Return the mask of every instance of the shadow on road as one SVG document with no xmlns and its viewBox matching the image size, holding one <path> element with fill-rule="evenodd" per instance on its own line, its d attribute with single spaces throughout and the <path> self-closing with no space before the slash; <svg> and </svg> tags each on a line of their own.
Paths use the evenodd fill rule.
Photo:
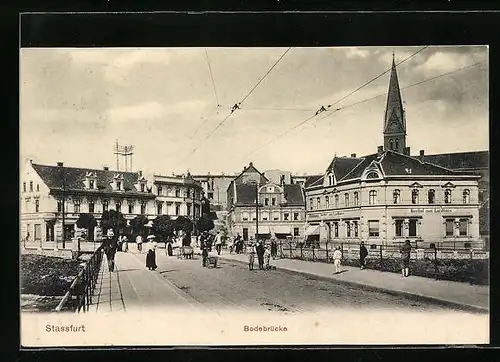
<svg viewBox="0 0 500 362">
<path fill-rule="evenodd" d="M 179 271 L 179 269 L 173 269 L 169 270 L 165 270 L 158 273 L 161 274 L 162 274 L 170 272 Z"/>
</svg>

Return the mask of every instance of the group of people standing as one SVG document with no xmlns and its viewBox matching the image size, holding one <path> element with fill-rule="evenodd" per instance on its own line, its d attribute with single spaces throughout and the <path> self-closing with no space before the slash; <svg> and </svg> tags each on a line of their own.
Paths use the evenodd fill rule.
<svg viewBox="0 0 500 362">
<path fill-rule="evenodd" d="M 258 266 L 260 270 L 268 270 L 272 269 L 271 264 L 270 266 L 271 253 L 269 249 L 269 246 L 265 246 L 263 240 L 259 240 L 254 244 L 250 244 L 249 261 L 249 270 L 254 270 L 254 263 L 255 255 L 257 255 L 258 261 Z"/>
</svg>

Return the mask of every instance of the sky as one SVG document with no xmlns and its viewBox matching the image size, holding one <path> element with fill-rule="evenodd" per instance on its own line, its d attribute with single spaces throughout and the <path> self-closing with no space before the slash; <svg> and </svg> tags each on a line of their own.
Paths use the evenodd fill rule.
<svg viewBox="0 0 500 362">
<path fill-rule="evenodd" d="M 116 169 L 115 143 L 134 146 L 133 170 L 159 174 L 186 173 L 238 173 L 251 162 L 261 171 L 279 169 L 300 174 L 322 174 L 334 156 L 374 154 L 383 142 L 382 129 L 390 72 L 341 101 L 345 96 L 390 68 L 393 51 L 396 64 L 423 47 L 321 47 L 316 48 L 292 48 L 275 64 L 288 48 L 22 48 L 20 54 L 20 145 L 21 161 L 28 159 L 44 164 L 64 162 L 65 166 Z M 426 154 L 489 150 L 488 50 L 486 46 L 435 47 L 429 46 L 397 67 L 401 88 L 480 62 L 475 66 L 402 90 L 407 123 L 407 145 L 415 155 L 423 148 Z M 340 108 L 378 95 L 382 96 L 336 112 L 322 113 L 297 128 L 293 128 L 315 114 L 320 107 L 333 104 L 332 108 Z M 231 107 L 239 102 L 241 107 L 231 114 Z M 120 169 L 124 170 L 124 161 L 120 160 Z"/>
</svg>

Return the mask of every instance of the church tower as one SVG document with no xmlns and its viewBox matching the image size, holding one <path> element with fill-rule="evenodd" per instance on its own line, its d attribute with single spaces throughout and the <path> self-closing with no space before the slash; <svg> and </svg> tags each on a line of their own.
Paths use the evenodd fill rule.
<svg viewBox="0 0 500 362">
<path fill-rule="evenodd" d="M 384 150 L 392 150 L 399 153 L 403 153 L 406 146 L 406 119 L 401 96 L 394 57 L 394 52 L 393 55 L 393 60 L 388 92 L 386 109 L 385 113 L 383 133 L 384 137 Z"/>
</svg>

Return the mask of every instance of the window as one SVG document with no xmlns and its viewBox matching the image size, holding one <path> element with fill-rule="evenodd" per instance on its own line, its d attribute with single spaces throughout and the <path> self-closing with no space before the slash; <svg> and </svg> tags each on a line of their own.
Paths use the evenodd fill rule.
<svg viewBox="0 0 500 362">
<path fill-rule="evenodd" d="M 334 179 L 332 174 L 331 173 L 328 177 L 329 181 L 329 185 L 332 186 L 334 183 Z"/>
<path fill-rule="evenodd" d="M 89 187 L 90 189 L 94 189 L 94 180 L 89 180 Z"/>
<path fill-rule="evenodd" d="M 162 188 L 163 187 L 159 186 L 157 188 L 157 195 L 160 196 L 162 195 Z"/>
<path fill-rule="evenodd" d="M 40 188 L 38 183 L 36 188 L 37 192 L 40 191 Z"/>
<path fill-rule="evenodd" d="M 119 201 L 115 203 L 115 208 L 117 212 L 121 212 L 121 201 L 120 203 Z"/>
<path fill-rule="evenodd" d="M 243 234 L 243 239 L 244 241 L 248 241 L 248 228 L 243 228 L 242 232 Z"/>
<path fill-rule="evenodd" d="M 349 195 L 347 192 L 345 195 L 345 207 L 348 207 L 349 205 Z"/>
<path fill-rule="evenodd" d="M 162 214 L 163 208 L 163 203 L 159 202 L 158 204 L 157 202 L 157 214 L 160 215 Z"/>
<path fill-rule="evenodd" d="M 263 221 L 267 221 L 269 217 L 269 214 L 267 212 L 263 212 L 261 215 Z"/>
<path fill-rule="evenodd" d="M 243 212 L 242 215 L 242 220 L 244 221 L 248 221 L 249 217 L 249 213 L 247 212 Z"/>
<path fill-rule="evenodd" d="M 34 227 L 34 240 L 38 241 L 41 240 L 41 224 L 35 224 Z"/>
<path fill-rule="evenodd" d="M 191 214 L 191 207 L 192 207 L 190 203 L 189 203 L 185 206 L 187 206 L 187 216 L 190 216 Z"/>
<path fill-rule="evenodd" d="M 468 234 L 468 219 L 460 219 L 459 222 L 459 235 L 462 236 L 467 236 Z"/>
<path fill-rule="evenodd" d="M 121 181 L 117 181 L 116 184 L 116 186 L 117 190 L 121 190 L 122 185 Z"/>
<path fill-rule="evenodd" d="M 276 204 L 276 198 L 272 198 L 271 202 L 272 206 L 275 206 Z"/>
<path fill-rule="evenodd" d="M 466 189 L 463 192 L 463 202 L 464 204 L 468 204 L 470 201 L 470 190 Z"/>
<path fill-rule="evenodd" d="M 275 212 L 273 215 L 273 220 L 275 221 L 279 220 L 279 216 L 280 216 L 279 212 Z"/>
<path fill-rule="evenodd" d="M 109 202 L 105 200 L 102 202 L 103 206 L 103 211 L 108 211 Z"/>
<path fill-rule="evenodd" d="M 357 221 L 353 221 L 354 237 L 358 237 L 358 223 Z"/>
<path fill-rule="evenodd" d="M 445 189 L 444 198 L 444 202 L 447 203 L 451 203 L 451 189 Z"/>
<path fill-rule="evenodd" d="M 368 173 L 368 174 L 366 178 L 369 179 L 375 179 L 379 178 L 377 173 L 375 172 L 372 172 Z"/>
<path fill-rule="evenodd" d="M 23 192 L 26 192 L 26 182 L 23 182 Z"/>
<path fill-rule="evenodd" d="M 143 183 L 142 182 L 140 186 L 141 192 L 144 192 L 145 190 L 145 184 Z"/>
<path fill-rule="evenodd" d="M 256 219 L 256 213 L 252 213 L 252 221 L 255 221 Z"/>
<path fill-rule="evenodd" d="M 297 212 L 293 213 L 293 219 L 294 221 L 298 221 L 299 219 L 299 214 L 300 213 Z"/>
<path fill-rule="evenodd" d="M 396 204 L 400 203 L 400 191 L 401 190 L 397 189 L 393 191 L 393 203 Z"/>
<path fill-rule="evenodd" d="M 213 200 L 214 196 L 213 192 L 208 192 L 208 198 L 209 200 Z"/>
<path fill-rule="evenodd" d="M 146 203 L 144 202 L 142 203 L 141 204 L 141 214 L 145 214 L 146 212 Z"/>
<path fill-rule="evenodd" d="M 88 207 L 89 213 L 94 213 L 94 205 L 95 207 L 94 201 L 90 200 L 88 203 Z"/>
<path fill-rule="evenodd" d="M 328 208 L 330 207 L 329 198 L 329 196 L 325 196 L 325 207 Z"/>
<path fill-rule="evenodd" d="M 128 210 L 129 214 L 133 214 L 134 212 L 134 204 L 132 203 L 128 203 Z"/>
<path fill-rule="evenodd" d="M 445 224 L 445 235 L 448 236 L 453 236 L 454 234 L 454 219 L 446 219 Z"/>
<path fill-rule="evenodd" d="M 267 188 L 268 192 L 274 192 L 274 187 L 269 187 Z"/>
<path fill-rule="evenodd" d="M 428 203 L 430 204 L 434 204 L 435 202 L 435 191 L 436 190 L 432 189 L 428 191 Z"/>
<path fill-rule="evenodd" d="M 179 215 L 180 213 L 180 204 L 176 204 L 175 207 L 175 215 Z"/>
<path fill-rule="evenodd" d="M 354 204 L 355 206 L 359 205 L 359 194 L 356 190 L 354 193 Z"/>
<path fill-rule="evenodd" d="M 418 220 L 414 219 L 410 219 L 409 222 L 409 236 L 412 237 L 416 237 L 417 235 L 417 226 Z"/>
<path fill-rule="evenodd" d="M 289 220 L 289 213 L 284 213 L 284 220 L 287 221 Z"/>
<path fill-rule="evenodd" d="M 33 181 L 30 181 L 30 192 L 33 192 Z"/>
<path fill-rule="evenodd" d="M 269 204 L 269 198 L 265 198 L 264 203 L 265 206 L 268 206 Z"/>
<path fill-rule="evenodd" d="M 311 198 L 310 197 L 309 202 L 310 210 L 313 210 L 313 199 Z"/>
<path fill-rule="evenodd" d="M 185 197 L 190 198 L 191 194 L 191 189 L 188 188 L 187 191 L 187 196 Z"/>
<path fill-rule="evenodd" d="M 62 200 L 58 200 L 57 203 L 57 210 L 58 212 L 62 212 L 63 208 L 63 204 Z"/>
<path fill-rule="evenodd" d="M 293 236 L 296 237 L 300 236 L 299 229 L 298 227 L 295 227 L 293 232 Z"/>
<path fill-rule="evenodd" d="M 334 237 L 337 238 L 339 237 L 339 233 L 338 222 L 334 222 L 333 225 L 334 223 Z"/>
<path fill-rule="evenodd" d="M 320 209 L 321 207 L 321 198 L 319 197 L 318 196 L 316 200 L 317 202 L 317 208 Z"/>
<path fill-rule="evenodd" d="M 377 200 L 377 192 L 375 190 L 371 190 L 370 192 L 369 190 L 369 204 L 372 205 L 376 204 Z"/>
<path fill-rule="evenodd" d="M 398 144 L 398 139 L 396 139 L 395 142 L 395 148 L 393 148 L 397 151 L 399 149 Z"/>
<path fill-rule="evenodd" d="M 390 148 L 392 150 L 394 150 L 394 144 L 392 139 L 389 140 Z"/>
<path fill-rule="evenodd" d="M 74 200 L 74 213 L 79 213 L 80 211 L 80 200 Z"/>
<path fill-rule="evenodd" d="M 395 234 L 398 238 L 399 237 L 403 236 L 403 220 L 399 219 L 400 220 L 395 220 Z"/>
<path fill-rule="evenodd" d="M 346 221 L 346 235 L 347 237 L 351 237 L 351 223 L 348 221 Z"/>
<path fill-rule="evenodd" d="M 412 192 L 412 204 L 418 204 L 419 202 L 419 193 L 418 189 L 413 189 Z"/>
<path fill-rule="evenodd" d="M 35 200 L 35 212 L 39 212 L 39 200 Z"/>
<path fill-rule="evenodd" d="M 369 220 L 369 236 L 372 237 L 378 237 L 379 235 L 379 221 L 377 220 Z"/>
<path fill-rule="evenodd" d="M 336 208 L 338 208 L 339 202 L 339 195 L 335 195 L 334 198 L 335 209 Z"/>
</svg>

